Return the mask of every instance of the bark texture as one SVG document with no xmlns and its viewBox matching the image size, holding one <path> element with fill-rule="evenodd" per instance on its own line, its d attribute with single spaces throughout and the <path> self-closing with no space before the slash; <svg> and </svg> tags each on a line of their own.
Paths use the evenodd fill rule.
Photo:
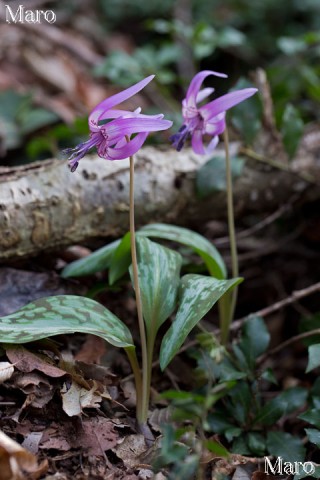
<svg viewBox="0 0 320 480">
<path fill-rule="evenodd" d="M 129 160 L 109 162 L 93 155 L 81 160 L 78 170 L 74 173 L 70 172 L 65 161 L 51 160 L 13 169 L 1 168 L 0 173 L 0 260 L 30 256 L 45 251 L 83 242 L 96 237 L 116 237 L 128 230 Z M 207 158 L 195 155 L 188 149 L 178 153 L 173 150 L 167 151 L 146 147 L 136 156 L 135 193 L 137 226 L 155 221 L 185 225 L 226 217 L 225 194 L 220 192 L 200 201 L 195 194 L 195 180 L 198 169 L 206 162 Z M 235 183 L 235 208 L 237 216 L 254 211 L 269 212 L 277 208 L 294 194 L 300 193 L 306 199 L 320 197 L 319 187 L 299 177 L 299 171 L 307 172 L 320 180 L 319 139 L 317 135 L 317 142 L 304 142 L 295 162 L 289 167 L 297 173 L 288 172 L 248 159 L 242 174 Z M 231 143 L 231 154 L 237 154 L 239 145 Z M 216 155 L 223 155 L 223 150 L 218 150 Z"/>
</svg>

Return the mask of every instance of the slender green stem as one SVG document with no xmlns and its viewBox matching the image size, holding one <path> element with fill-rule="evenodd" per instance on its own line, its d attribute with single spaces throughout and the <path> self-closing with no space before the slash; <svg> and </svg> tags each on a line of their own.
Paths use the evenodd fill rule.
<svg viewBox="0 0 320 480">
<path fill-rule="evenodd" d="M 232 277 L 238 277 L 239 271 L 235 227 L 233 201 L 233 193 L 232 174 L 229 150 L 229 144 L 228 131 L 226 126 L 224 133 L 225 156 L 226 162 L 226 176 L 227 198 L 227 203 L 228 225 L 230 242 L 232 273 Z M 231 297 L 226 299 L 232 303 L 228 309 L 229 314 L 228 318 L 224 318 L 224 324 L 222 329 L 221 338 L 223 344 L 227 343 L 230 325 L 233 319 L 237 298 L 237 286 L 231 291 Z"/>
<path fill-rule="evenodd" d="M 140 336 L 142 356 L 142 383 L 141 390 L 142 388 L 141 396 L 142 400 L 138 410 L 138 404 L 137 407 L 137 419 L 140 425 L 146 423 L 147 419 L 149 394 L 148 390 L 148 362 L 147 343 L 146 334 L 142 311 L 142 306 L 140 289 L 138 271 L 138 266 L 136 250 L 135 228 L 134 211 L 134 160 L 132 156 L 130 158 L 130 233 L 131 249 L 132 263 L 133 279 L 136 301 Z"/>
</svg>

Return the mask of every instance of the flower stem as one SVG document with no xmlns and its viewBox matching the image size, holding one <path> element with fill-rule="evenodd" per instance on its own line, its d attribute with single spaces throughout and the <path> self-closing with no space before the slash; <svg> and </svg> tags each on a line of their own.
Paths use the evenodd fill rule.
<svg viewBox="0 0 320 480">
<path fill-rule="evenodd" d="M 138 319 L 142 354 L 142 385 L 140 385 L 142 391 L 141 393 L 141 403 L 137 407 L 137 420 L 140 428 L 147 422 L 148 406 L 149 392 L 150 388 L 148 388 L 148 359 L 146 334 L 142 311 L 142 306 L 140 289 L 138 271 L 138 266 L 136 250 L 135 228 L 134 209 L 134 160 L 132 155 L 130 158 L 130 196 L 129 200 L 130 204 L 130 231 L 131 253 L 132 261 L 133 281 L 135 293 Z M 140 394 L 137 392 L 137 399 Z M 139 388 L 138 384 L 135 388 Z"/>
<path fill-rule="evenodd" d="M 232 174 L 229 147 L 229 140 L 227 127 L 226 126 L 224 133 L 225 156 L 226 162 L 226 176 L 227 198 L 227 205 L 228 225 L 230 244 L 231 255 L 232 273 L 233 278 L 238 277 L 239 272 L 235 226 L 233 202 L 233 191 Z M 226 300 L 230 302 L 227 311 L 227 316 L 224 320 L 221 331 L 221 340 L 223 344 L 226 344 L 228 338 L 230 326 L 233 319 L 237 298 L 237 286 L 232 291 L 230 296 L 227 296 Z"/>
</svg>

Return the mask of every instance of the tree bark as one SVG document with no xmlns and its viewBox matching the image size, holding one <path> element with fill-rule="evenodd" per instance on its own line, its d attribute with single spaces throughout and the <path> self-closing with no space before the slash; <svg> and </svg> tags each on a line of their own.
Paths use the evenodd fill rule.
<svg viewBox="0 0 320 480">
<path fill-rule="evenodd" d="M 129 214 L 129 160 L 109 162 L 96 156 L 83 158 L 76 172 L 70 173 L 66 161 L 49 160 L 22 167 L 0 169 L 0 260 L 21 258 L 70 245 L 84 242 L 96 237 L 116 237 L 128 230 Z M 226 217 L 225 192 L 216 193 L 202 200 L 197 199 L 195 181 L 197 171 L 209 158 L 193 154 L 190 148 L 178 153 L 171 149 L 166 151 L 146 146 L 136 157 L 135 193 L 136 197 L 136 220 L 137 226 L 152 222 L 174 223 L 188 226 L 192 224 Z M 296 173 L 285 171 L 248 159 L 242 174 L 235 183 L 235 209 L 237 217 L 249 212 L 269 212 L 277 208 L 295 194 L 301 194 L 304 200 L 320 197 L 319 188 L 313 183 L 301 178 L 299 171 L 320 179 L 320 167 L 316 154 L 320 141 L 317 135 L 317 142 L 301 149 L 297 159 L 288 167 Z M 239 144 L 232 143 L 231 155 L 238 154 Z M 221 148 L 214 155 L 223 155 Z"/>
</svg>

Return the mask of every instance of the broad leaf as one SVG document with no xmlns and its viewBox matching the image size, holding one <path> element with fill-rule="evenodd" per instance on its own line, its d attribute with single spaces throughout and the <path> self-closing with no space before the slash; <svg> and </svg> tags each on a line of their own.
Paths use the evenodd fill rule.
<svg viewBox="0 0 320 480">
<path fill-rule="evenodd" d="M 144 237 L 137 237 L 137 254 L 138 258 L 140 286 L 142 301 L 143 314 L 149 339 L 155 335 L 162 323 L 166 320 L 176 307 L 180 277 L 180 270 L 182 262 L 182 258 L 180 254 L 170 249 L 160 245 Z M 132 268 L 129 269 L 133 283 L 132 272 Z"/>
<path fill-rule="evenodd" d="M 62 271 L 61 275 L 65 278 L 82 276 L 94 274 L 94 273 L 105 270 L 110 266 L 113 255 L 119 244 L 120 244 L 120 240 L 117 240 L 97 250 L 90 255 L 84 258 L 82 258 L 71 263 Z"/>
<path fill-rule="evenodd" d="M 306 372 L 307 373 L 320 366 L 320 344 L 315 344 L 308 347 L 308 354 L 309 358 L 307 367 Z"/>
<path fill-rule="evenodd" d="M 109 281 L 110 285 L 112 285 L 127 272 L 129 267 L 131 263 L 131 253 L 130 232 L 123 236 L 113 255 L 110 263 L 109 276 Z"/>
<path fill-rule="evenodd" d="M 218 280 L 214 278 L 200 275 L 189 274 L 182 277 L 179 295 L 179 308 L 174 321 L 164 337 L 162 342 L 160 354 L 160 365 L 162 370 L 167 366 L 178 351 L 190 332 L 194 327 L 221 297 L 230 289 L 240 283 L 243 280 L 239 278 L 228 280 Z"/>
<path fill-rule="evenodd" d="M 112 345 L 126 348 L 134 346 L 131 334 L 126 325 L 110 311 L 97 302 L 88 298 L 70 295 L 62 295 L 43 298 L 37 300 L 29 304 L 12 314 L 0 318 L 0 341 L 4 343 L 25 343 L 56 335 L 77 332 L 93 334 L 103 338 Z"/>
<path fill-rule="evenodd" d="M 173 241 L 192 248 L 203 260 L 211 275 L 219 279 L 225 279 L 227 275 L 225 264 L 220 254 L 211 242 L 201 235 L 188 229 L 167 224 L 157 223 L 159 224 L 151 224 L 146 226 L 139 230 L 138 235 L 144 235 L 148 237 L 155 237 Z"/>
<path fill-rule="evenodd" d="M 286 462 L 290 462 L 294 464 L 294 462 L 304 461 L 305 455 L 305 449 L 300 439 L 289 434 L 284 432 L 276 431 L 271 431 L 267 433 L 267 449 L 270 455 L 272 455 L 275 457 L 280 457 Z"/>
</svg>

